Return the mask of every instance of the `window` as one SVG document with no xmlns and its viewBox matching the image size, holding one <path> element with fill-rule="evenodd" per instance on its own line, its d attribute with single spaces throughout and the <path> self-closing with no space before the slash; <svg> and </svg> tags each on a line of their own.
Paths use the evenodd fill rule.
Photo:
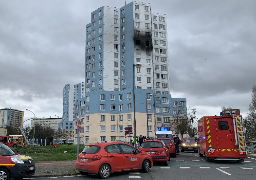
<svg viewBox="0 0 256 180">
<path fill-rule="evenodd" d="M 99 36 L 99 41 L 102 41 L 102 35 Z"/>
<path fill-rule="evenodd" d="M 100 99 L 101 101 L 105 100 L 105 94 L 101 94 L 100 97 Z"/>
<path fill-rule="evenodd" d="M 89 102 L 90 100 L 90 96 L 86 96 L 86 102 Z"/>
<path fill-rule="evenodd" d="M 139 19 L 139 14 L 137 13 L 135 13 L 135 19 Z"/>
<path fill-rule="evenodd" d="M 123 115 L 119 115 L 119 121 L 123 121 Z"/>
<path fill-rule="evenodd" d="M 158 37 L 158 32 L 154 32 L 154 37 Z"/>
<path fill-rule="evenodd" d="M 152 126 L 150 126 L 152 125 L 148 126 L 148 132 L 152 132 Z"/>
<path fill-rule="evenodd" d="M 118 15 L 118 11 L 116 9 L 114 12 L 115 17 L 116 16 Z"/>
<path fill-rule="evenodd" d="M 145 6 L 145 11 L 148 12 L 149 10 L 149 6 Z"/>
<path fill-rule="evenodd" d="M 134 151 L 136 151 L 136 149 L 128 145 L 122 144 L 120 145 L 122 149 L 124 154 L 134 154 Z"/>
<path fill-rule="evenodd" d="M 131 93 L 127 93 L 127 100 L 130 100 L 131 98 Z"/>
<path fill-rule="evenodd" d="M 149 25 L 151 25 L 149 23 L 145 23 L 146 30 L 147 29 L 149 29 Z"/>
<path fill-rule="evenodd" d="M 119 94 L 119 101 L 122 101 L 123 99 L 123 95 L 121 94 Z"/>
<path fill-rule="evenodd" d="M 86 132 L 89 132 L 89 126 L 86 126 Z"/>
<path fill-rule="evenodd" d="M 87 145 L 89 142 L 89 138 L 90 137 L 86 136 L 86 141 Z"/>
<path fill-rule="evenodd" d="M 125 40 L 125 35 L 122 35 L 122 40 Z"/>
<path fill-rule="evenodd" d="M 102 24 L 102 19 L 99 19 L 99 24 Z"/>
<path fill-rule="evenodd" d="M 123 14 L 124 16 L 125 11 L 123 8 L 121 11 L 122 16 Z"/>
<path fill-rule="evenodd" d="M 103 32 L 102 31 L 102 27 L 99 28 L 99 33 Z"/>
<path fill-rule="evenodd" d="M 110 97 L 111 101 L 114 101 L 115 99 L 115 95 L 111 94 Z"/>
<path fill-rule="evenodd" d="M 111 121 L 115 121 L 115 115 L 111 115 Z"/>
<path fill-rule="evenodd" d="M 119 107 L 119 111 L 123 111 L 123 104 L 120 104 Z"/>
<path fill-rule="evenodd" d="M 162 103 L 168 104 L 169 102 L 169 98 L 163 97 L 162 99 Z"/>
<path fill-rule="evenodd" d="M 139 63 L 141 59 L 140 58 L 136 58 L 136 62 Z"/>
<path fill-rule="evenodd" d="M 123 33 L 124 31 L 125 33 L 125 27 L 123 26 L 121 28 Z"/>
<path fill-rule="evenodd" d="M 111 105 L 110 108 L 111 111 L 115 111 L 115 105 Z"/>
<path fill-rule="evenodd" d="M 164 117 L 164 123 L 170 123 L 170 117 Z"/>
<path fill-rule="evenodd" d="M 118 27 L 115 27 L 114 30 L 115 33 L 118 33 Z"/>
<path fill-rule="evenodd" d="M 86 112 L 89 112 L 89 106 L 86 106 Z"/>
<path fill-rule="evenodd" d="M 151 104 L 147 104 L 147 110 L 151 110 Z"/>
<path fill-rule="evenodd" d="M 150 59 L 146 59 L 147 64 L 149 64 L 150 66 L 151 60 Z"/>
<path fill-rule="evenodd" d="M 115 70 L 114 72 L 114 76 L 118 76 L 118 70 Z"/>
<path fill-rule="evenodd" d="M 89 122 L 89 116 L 86 116 L 86 122 Z"/>
<path fill-rule="evenodd" d="M 118 67 L 118 62 L 114 62 L 114 67 Z"/>
<path fill-rule="evenodd" d="M 118 53 L 114 53 L 114 58 L 118 58 Z M 118 63 L 117 62 L 117 64 L 118 64 Z M 117 66 L 118 68 L 118 65 Z"/>
<path fill-rule="evenodd" d="M 141 82 L 141 77 L 137 77 L 137 81 L 140 82 Z"/>
<path fill-rule="evenodd" d="M 125 76 L 125 70 L 122 70 L 122 76 Z"/>
<path fill-rule="evenodd" d="M 138 36 L 139 36 L 140 31 L 135 31 L 135 35 Z"/>
<path fill-rule="evenodd" d="M 127 105 L 127 109 L 130 110 L 131 110 L 131 103 L 128 103 Z"/>
<path fill-rule="evenodd" d="M 158 40 L 154 40 L 154 45 L 158 45 Z"/>
<path fill-rule="evenodd" d="M 101 128 L 101 132 L 105 132 L 105 126 L 100 126 Z"/>
<path fill-rule="evenodd" d="M 151 74 L 151 68 L 147 68 L 147 74 Z"/>
<path fill-rule="evenodd" d="M 111 125 L 111 132 L 115 132 L 115 125 Z"/>
<path fill-rule="evenodd" d="M 140 27 L 140 22 L 135 22 L 135 27 L 138 28 Z"/>
<path fill-rule="evenodd" d="M 117 24 L 118 23 L 118 19 L 115 18 L 114 20 L 114 24 Z"/>
<path fill-rule="evenodd" d="M 218 122 L 219 130 L 229 130 L 229 126 L 227 121 L 220 121 Z"/>
<path fill-rule="evenodd" d="M 125 56 L 125 52 L 122 52 L 122 58 L 126 57 Z M 123 60 L 124 63 L 123 64 L 125 64 L 125 62 Z M 124 66 L 125 65 L 123 65 L 123 66 Z"/>
<path fill-rule="evenodd" d="M 153 20 L 156 21 L 157 21 L 157 16 L 153 16 Z"/>
<path fill-rule="evenodd" d="M 139 67 L 135 68 L 137 69 L 137 73 L 140 73 L 141 72 L 141 68 Z"/>
<path fill-rule="evenodd" d="M 121 22 L 124 23 L 125 22 L 125 18 L 121 18 Z"/>
<path fill-rule="evenodd" d="M 127 117 L 128 121 L 131 121 L 131 114 L 127 114 Z"/>
<path fill-rule="evenodd" d="M 159 21 L 165 22 L 165 17 L 159 16 Z"/>
<path fill-rule="evenodd" d="M 161 123 L 162 122 L 161 117 L 157 117 L 157 123 Z"/>
<path fill-rule="evenodd" d="M 150 121 L 152 121 L 152 115 L 150 114 L 147 115 L 147 120 Z"/>
<path fill-rule="evenodd" d="M 170 108 L 168 107 L 163 107 L 163 113 L 169 113 L 170 112 Z"/>
<path fill-rule="evenodd" d="M 106 138 L 105 136 L 100 136 L 101 140 L 101 142 L 105 142 Z"/>
<path fill-rule="evenodd" d="M 161 107 L 156 107 L 156 113 L 161 113 Z"/>
<path fill-rule="evenodd" d="M 136 55 L 140 55 L 141 53 L 140 54 L 140 49 L 136 49 Z"/>
<path fill-rule="evenodd" d="M 151 83 L 151 78 L 149 77 L 147 77 L 147 83 Z"/>
<path fill-rule="evenodd" d="M 105 115 L 101 115 L 101 121 L 105 121 Z"/>
<path fill-rule="evenodd" d="M 123 132 L 123 126 L 119 126 L 120 130 L 120 132 Z"/>
<path fill-rule="evenodd" d="M 105 111 L 105 104 L 100 104 L 100 109 L 101 111 Z"/>
<path fill-rule="evenodd" d="M 118 85 L 119 84 L 119 80 L 115 79 L 114 81 L 114 85 Z"/>
<path fill-rule="evenodd" d="M 149 19 L 149 15 L 145 15 L 145 20 L 148 20 Z"/>
<path fill-rule="evenodd" d="M 135 10 L 139 10 L 139 5 L 135 5 Z"/>
</svg>

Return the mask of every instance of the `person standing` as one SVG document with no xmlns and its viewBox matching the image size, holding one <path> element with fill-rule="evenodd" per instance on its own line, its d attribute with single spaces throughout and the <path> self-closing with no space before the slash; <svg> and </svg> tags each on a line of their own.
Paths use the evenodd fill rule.
<svg viewBox="0 0 256 180">
<path fill-rule="evenodd" d="M 174 139 L 175 147 L 176 154 L 179 155 L 179 148 L 180 140 L 178 136 L 179 135 L 175 135 Z"/>
<path fill-rule="evenodd" d="M 139 138 L 139 144 L 141 148 L 141 144 L 143 143 L 143 136 L 141 134 Z"/>
</svg>

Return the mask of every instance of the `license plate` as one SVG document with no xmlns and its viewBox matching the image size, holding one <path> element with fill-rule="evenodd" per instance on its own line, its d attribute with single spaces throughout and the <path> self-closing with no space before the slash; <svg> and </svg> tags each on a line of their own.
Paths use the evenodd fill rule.
<svg viewBox="0 0 256 180">
<path fill-rule="evenodd" d="M 34 170 L 34 167 L 30 167 L 29 170 Z"/>
<path fill-rule="evenodd" d="M 82 162 L 87 162 L 89 160 L 87 159 L 81 159 Z"/>
<path fill-rule="evenodd" d="M 149 154 L 156 154 L 156 152 L 146 152 Z"/>
</svg>

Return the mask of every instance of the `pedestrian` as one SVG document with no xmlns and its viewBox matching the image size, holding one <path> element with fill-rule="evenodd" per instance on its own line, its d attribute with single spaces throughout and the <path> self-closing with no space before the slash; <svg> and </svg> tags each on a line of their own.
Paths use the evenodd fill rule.
<svg viewBox="0 0 256 180">
<path fill-rule="evenodd" d="M 141 134 L 139 138 L 139 144 L 141 148 L 141 144 L 143 143 L 143 136 Z"/>
<path fill-rule="evenodd" d="M 180 140 L 178 136 L 179 135 L 175 135 L 174 139 L 175 147 L 175 151 L 178 156 L 179 154 L 179 148 Z"/>
<path fill-rule="evenodd" d="M 134 137 L 132 137 L 131 140 L 132 146 L 134 146 Z"/>
</svg>

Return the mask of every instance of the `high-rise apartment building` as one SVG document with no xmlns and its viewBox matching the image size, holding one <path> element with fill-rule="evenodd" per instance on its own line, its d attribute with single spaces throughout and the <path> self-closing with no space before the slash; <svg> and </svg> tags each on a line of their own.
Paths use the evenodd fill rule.
<svg viewBox="0 0 256 180">
<path fill-rule="evenodd" d="M 6 128 L 4 127 L 8 126 L 12 126 L 11 127 L 19 129 L 21 127 L 23 127 L 24 113 L 24 111 L 21 111 L 16 109 L 6 108 L 2 108 L 4 109 L 0 109 L 0 127 Z"/>
<path fill-rule="evenodd" d="M 166 15 L 151 12 L 150 3 L 132 2 L 121 8 L 109 7 L 102 7 L 96 10 L 91 13 L 91 21 L 86 27 L 85 79 L 84 87 L 85 91 L 84 98 L 80 95 L 75 103 L 73 120 L 83 117 L 82 124 L 82 131 L 81 135 L 85 143 L 120 140 L 130 140 L 125 137 L 125 127 L 133 127 L 134 115 L 134 111 L 137 124 L 135 134 L 154 137 L 155 131 L 164 127 L 176 131 L 175 126 L 172 125 L 178 116 L 186 116 L 186 98 L 172 98 L 170 94 L 169 67 L 167 33 Z M 133 89 L 135 95 L 133 97 Z"/>
</svg>

